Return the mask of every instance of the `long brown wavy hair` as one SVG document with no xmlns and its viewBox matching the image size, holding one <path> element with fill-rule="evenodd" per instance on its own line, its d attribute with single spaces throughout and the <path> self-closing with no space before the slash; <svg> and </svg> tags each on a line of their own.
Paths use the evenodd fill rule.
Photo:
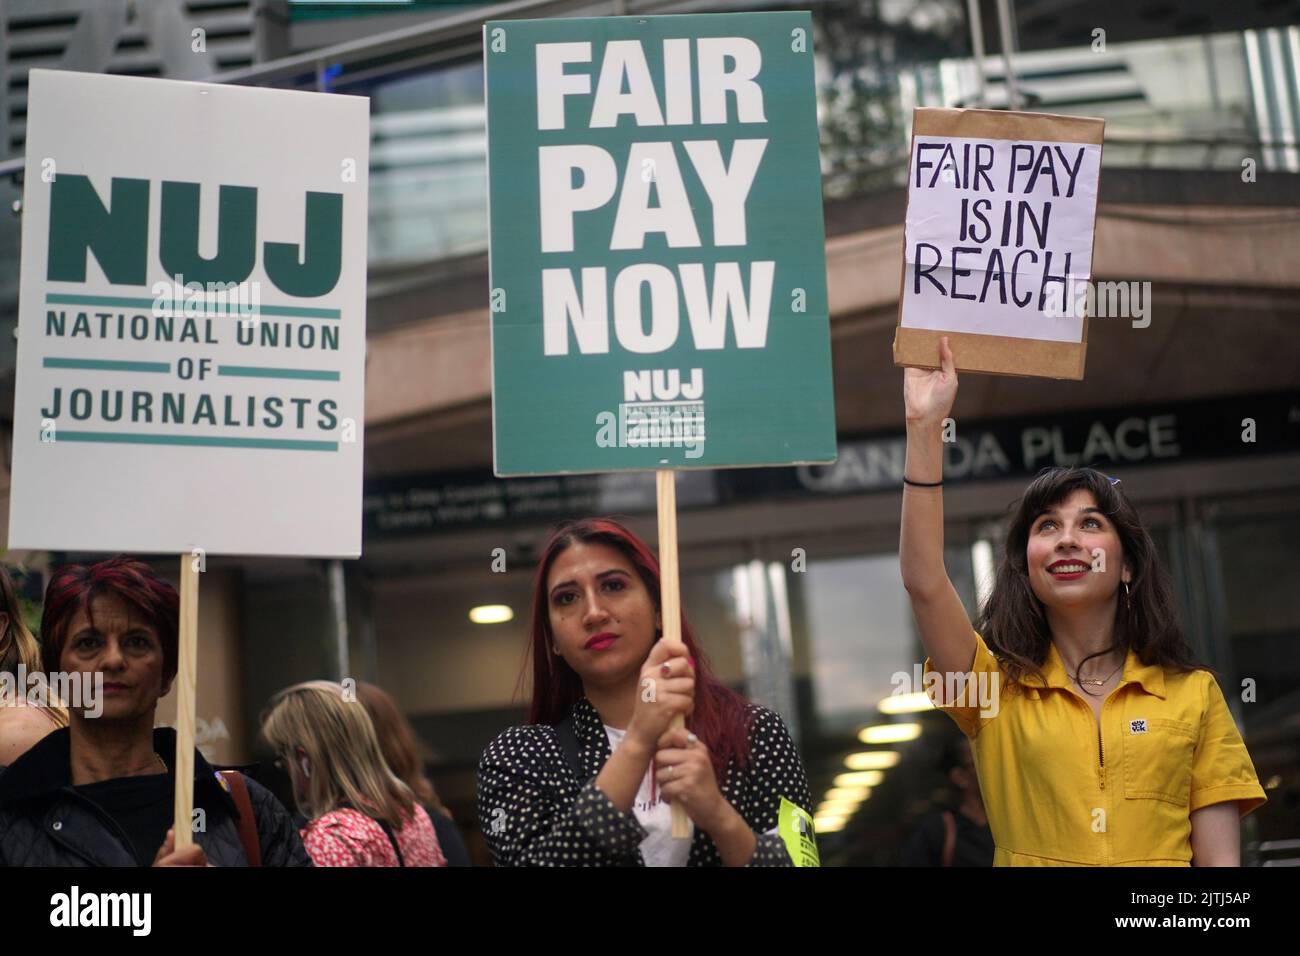
<svg viewBox="0 0 1300 956">
<path fill-rule="evenodd" d="M 440 800 L 432 783 L 425 774 L 423 760 L 414 730 L 390 695 L 378 686 L 359 680 L 356 685 L 357 698 L 364 706 L 372 721 L 384 759 L 393 773 L 411 789 L 417 800 L 428 808 L 450 819 L 452 815 Z"/>
<path fill-rule="evenodd" d="M 1063 502 L 1075 489 L 1090 491 L 1099 509 L 1110 519 L 1119 537 L 1124 558 L 1133 573 L 1127 599 L 1122 593 L 1117 603 L 1112 647 L 1087 656 L 1076 665 L 1118 649 L 1125 654 L 1131 648 L 1144 665 L 1154 665 L 1180 672 L 1206 668 L 1196 663 L 1181 626 L 1170 580 L 1160 564 L 1155 545 L 1131 502 L 1111 478 L 1090 467 L 1050 467 L 1039 471 L 1015 506 L 1007 533 L 1004 552 L 992 591 L 979 613 L 976 628 L 1016 683 L 1033 674 L 1041 678 L 1052 640 L 1044 606 L 1032 590 L 1027 563 L 1027 546 L 1030 529 L 1038 516 Z"/>
</svg>

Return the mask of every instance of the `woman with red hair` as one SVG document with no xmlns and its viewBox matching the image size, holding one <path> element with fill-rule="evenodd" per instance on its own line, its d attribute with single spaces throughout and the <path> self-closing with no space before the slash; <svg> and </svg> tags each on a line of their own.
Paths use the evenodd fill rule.
<svg viewBox="0 0 1300 956">
<path fill-rule="evenodd" d="M 527 724 L 504 731 L 483 753 L 478 772 L 478 817 L 496 865 L 619 866 L 783 866 L 815 859 L 810 834 L 810 800 L 805 771 L 781 718 L 724 687 L 712 674 L 683 614 L 680 641 L 661 639 L 659 565 L 652 551 L 628 529 L 610 519 L 588 519 L 561 525 L 546 544 L 535 582 L 531 623 L 532 697 Z M 672 838 L 670 802 L 680 804 L 691 820 L 691 839 Z M 686 718 L 686 730 L 670 728 L 677 715 Z"/>
<path fill-rule="evenodd" d="M 267 789 L 237 775 L 218 775 L 197 750 L 193 753 L 195 822 L 192 845 L 176 850 L 173 830 L 176 735 L 170 728 L 153 728 L 157 701 L 168 692 L 178 671 L 178 594 L 143 561 L 120 555 L 91 565 L 69 565 L 56 570 L 47 588 L 39 633 L 47 680 L 57 674 L 76 681 L 80 691 L 69 702 L 70 726 L 50 733 L 14 761 L 0 777 L 0 866 L 311 866 L 311 862 L 287 812 Z"/>
</svg>

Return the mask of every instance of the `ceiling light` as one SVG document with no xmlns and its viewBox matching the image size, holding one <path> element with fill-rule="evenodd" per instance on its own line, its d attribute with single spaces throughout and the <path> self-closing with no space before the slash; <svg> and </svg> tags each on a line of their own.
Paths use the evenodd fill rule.
<svg viewBox="0 0 1300 956">
<path fill-rule="evenodd" d="M 866 744 L 875 744 L 905 742 L 916 739 L 921 734 L 921 726 L 917 723 L 898 723 L 894 724 L 883 724 L 865 727 L 858 734 L 859 741 Z"/>
<path fill-rule="evenodd" d="M 893 767 L 898 763 L 899 755 L 896 751 L 867 751 L 851 754 L 846 758 L 845 765 L 849 770 L 860 771 L 867 770 L 888 769 Z"/>
<path fill-rule="evenodd" d="M 472 608 L 469 612 L 469 619 L 475 624 L 491 624 L 509 622 L 514 616 L 512 609 L 505 605 L 483 605 Z"/>
</svg>

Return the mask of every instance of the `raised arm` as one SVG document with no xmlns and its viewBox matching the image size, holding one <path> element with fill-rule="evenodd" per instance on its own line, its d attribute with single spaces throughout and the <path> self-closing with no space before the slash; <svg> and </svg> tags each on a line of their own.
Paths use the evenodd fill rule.
<svg viewBox="0 0 1300 956">
<path fill-rule="evenodd" d="M 976 644 L 966 612 L 947 573 L 943 555 L 944 542 L 942 488 L 904 484 L 900 538 L 900 563 L 902 576 L 924 646 L 935 670 L 945 673 L 970 671 L 974 657 Z M 913 482 L 933 483 L 942 481 L 943 445 L 943 420 L 948 417 L 954 403 L 958 385 L 953 356 L 946 336 L 940 340 L 940 370 L 904 368 L 904 393 L 907 439 L 904 475 Z"/>
</svg>

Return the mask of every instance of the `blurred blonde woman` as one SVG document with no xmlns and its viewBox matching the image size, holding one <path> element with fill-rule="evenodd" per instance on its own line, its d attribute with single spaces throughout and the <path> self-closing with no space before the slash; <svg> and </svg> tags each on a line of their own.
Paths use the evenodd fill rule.
<svg viewBox="0 0 1300 956">
<path fill-rule="evenodd" d="M 312 681 L 284 689 L 272 699 L 262 719 L 262 734 L 292 779 L 295 802 L 308 821 L 300 836 L 316 866 L 446 866 L 428 813 L 417 803 L 411 789 L 392 773 L 385 761 L 371 720 L 362 704 L 336 682 Z"/>
<path fill-rule="evenodd" d="M 0 767 L 6 767 L 52 731 L 68 726 L 68 716 L 57 700 L 42 700 L 33 704 L 28 702 L 26 675 L 43 673 L 40 648 L 37 641 L 23 620 L 14 585 L 6 570 L 0 566 L 0 673 L 9 675 L 0 688 Z"/>
</svg>

